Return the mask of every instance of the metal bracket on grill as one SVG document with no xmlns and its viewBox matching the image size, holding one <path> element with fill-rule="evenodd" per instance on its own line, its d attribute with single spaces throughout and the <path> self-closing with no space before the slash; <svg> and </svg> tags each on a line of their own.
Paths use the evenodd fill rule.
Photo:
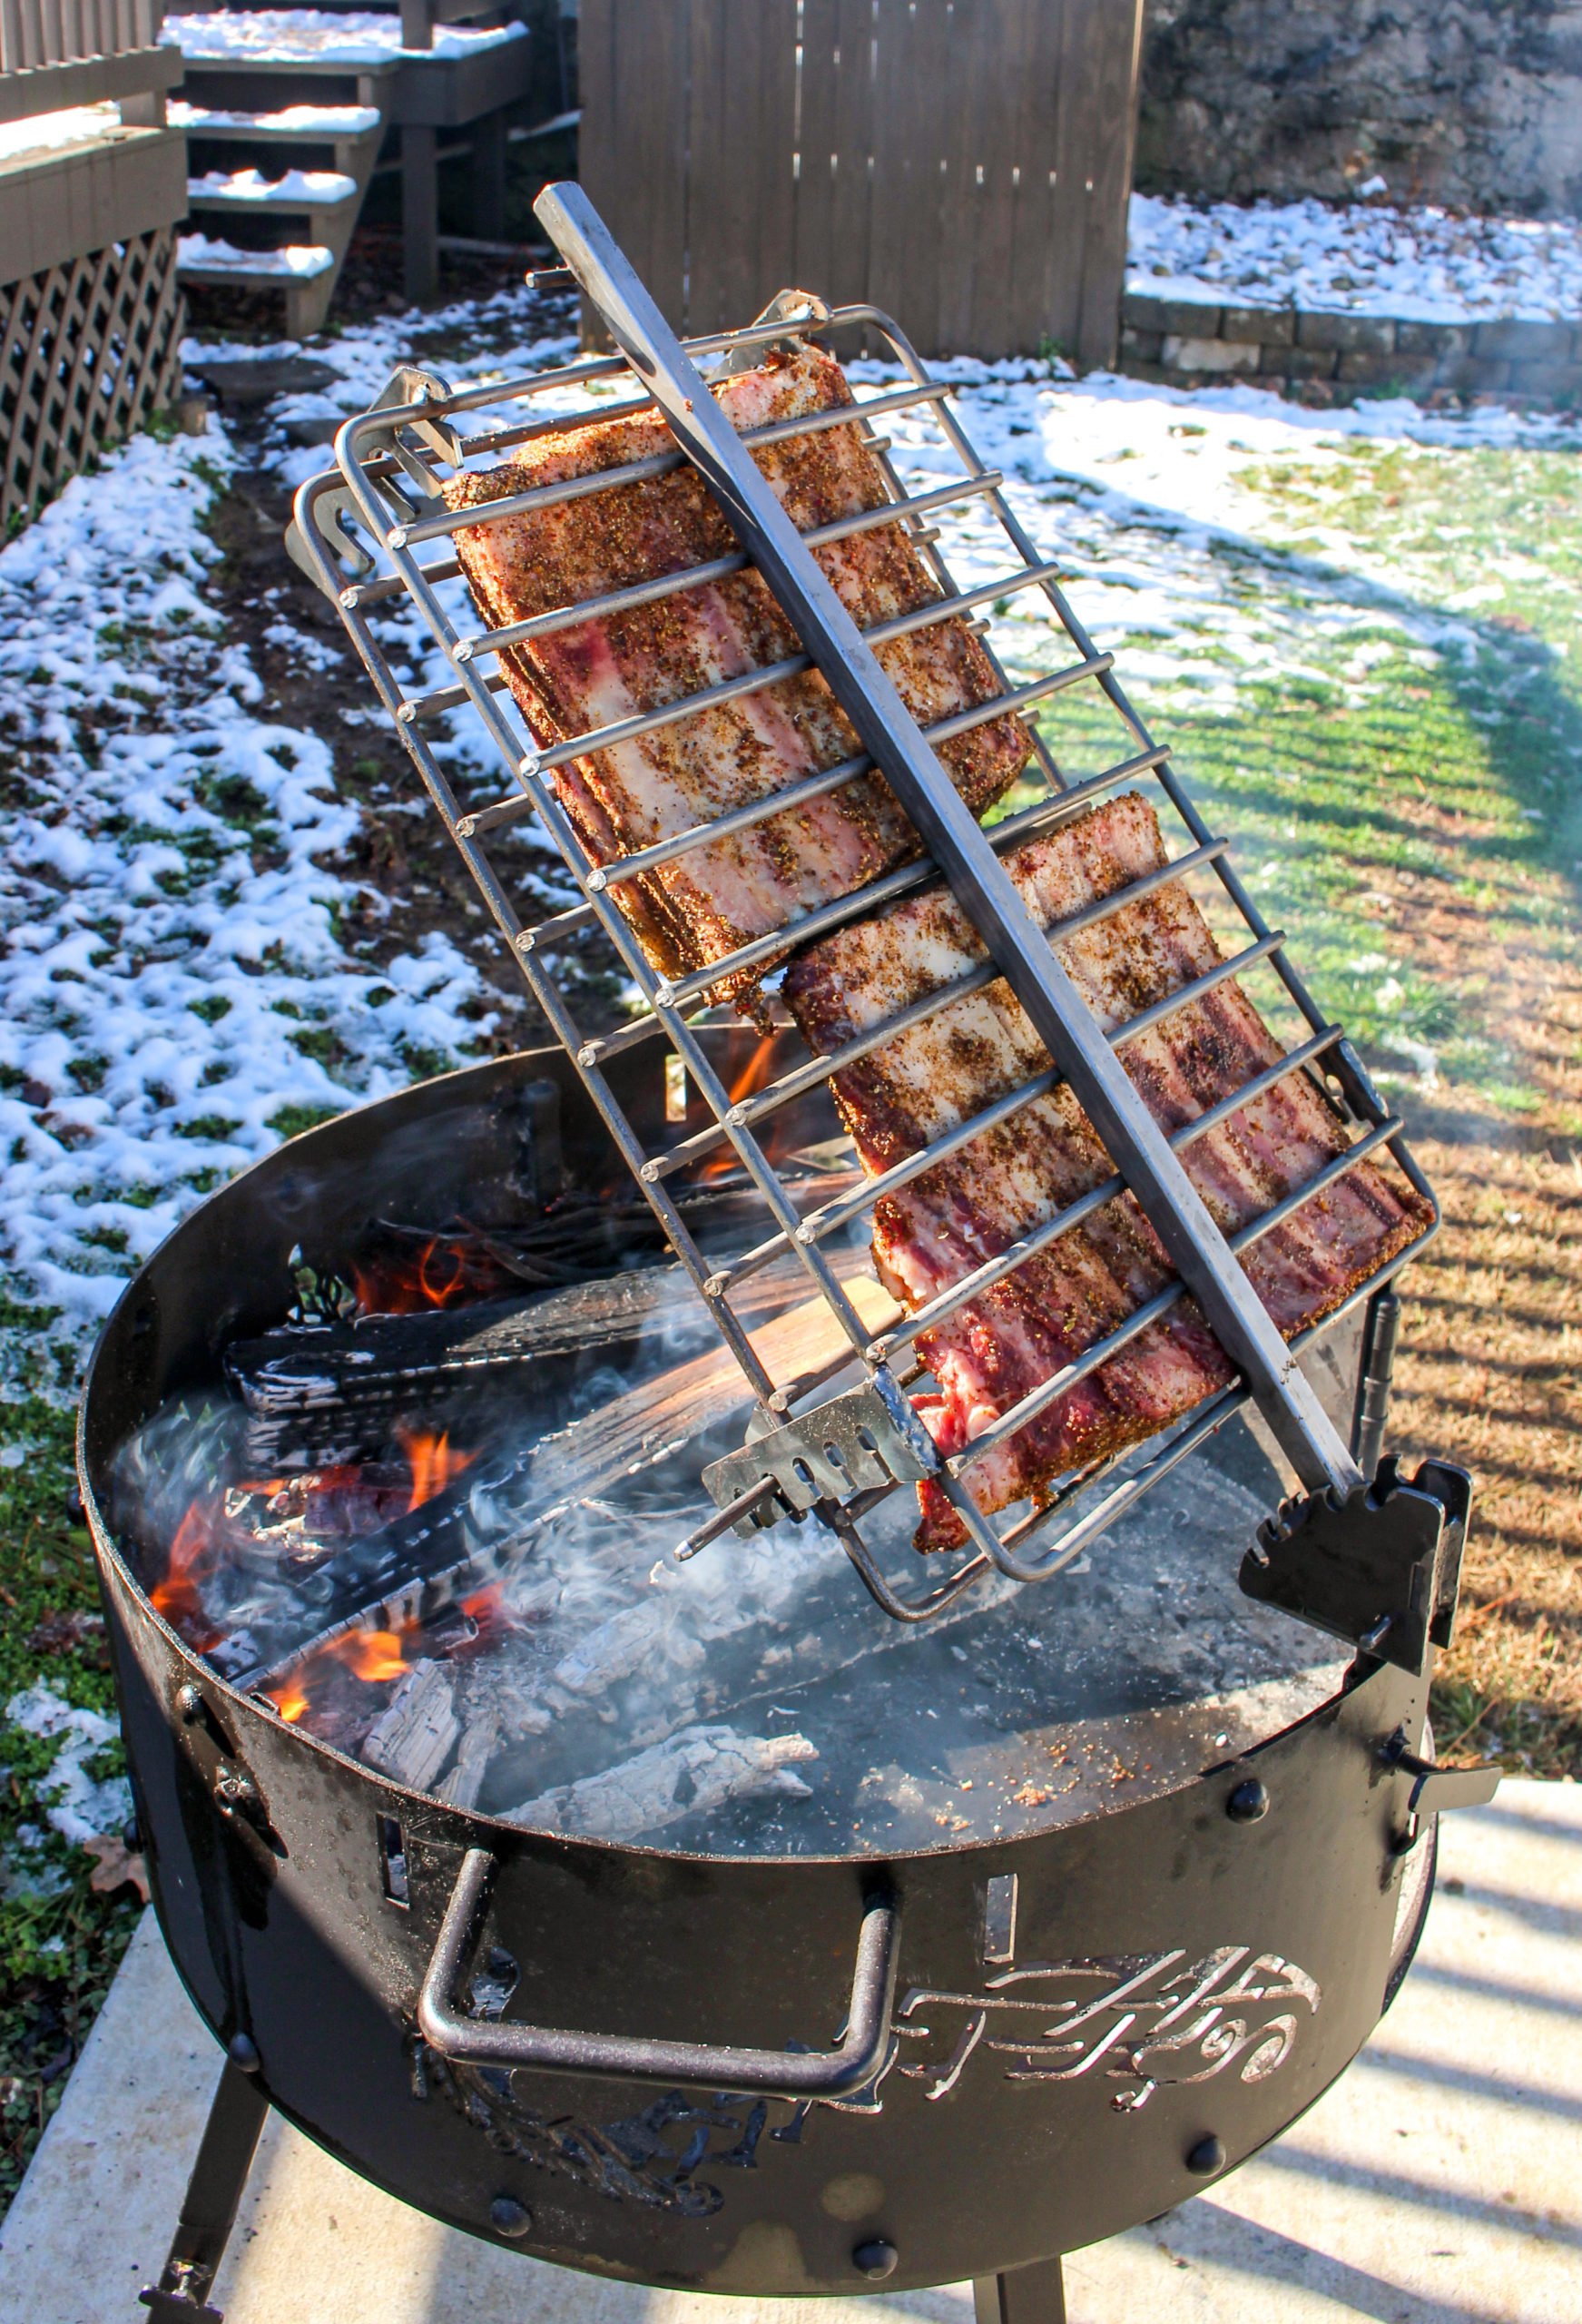
<svg viewBox="0 0 1582 2324">
<path fill-rule="evenodd" d="M 316 495 L 311 504 L 311 524 L 327 550 L 333 573 L 347 585 L 367 578 L 376 571 L 376 560 L 354 527 L 367 523 L 349 486 L 331 486 Z M 339 604 L 339 589 L 329 581 L 304 537 L 300 512 L 294 514 L 285 531 L 285 547 L 292 561 L 333 604 Z"/>
<path fill-rule="evenodd" d="M 1374 1484 L 1340 1499 L 1328 1492 L 1284 1503 L 1278 1516 L 1265 1522 L 1240 1570 L 1243 1592 L 1351 1642 L 1362 1652 L 1420 1677 L 1427 1673 L 1430 1647 L 1447 1648 L 1451 1640 L 1470 1505 L 1471 1481 L 1467 1472 L 1446 1462 L 1425 1462 L 1407 1484 L 1392 1455 L 1381 1464 Z"/>
<path fill-rule="evenodd" d="M 404 483 L 387 475 L 379 479 L 379 489 L 400 522 L 412 522 L 443 505 L 433 477 L 414 444 L 455 466 L 462 459 L 459 433 L 442 419 L 413 418 L 408 412 L 399 423 L 364 437 L 367 453 L 387 455 L 399 465 Z M 377 562 L 354 528 L 368 522 L 349 487 L 341 486 L 314 497 L 311 521 L 329 551 L 336 570 L 349 585 L 373 575 Z M 369 410 L 394 409 L 426 400 L 442 403 L 453 391 L 439 374 L 405 364 L 393 372 Z M 303 537 L 300 511 L 286 527 L 285 547 L 294 564 L 336 603 L 339 594 L 327 588 L 323 574 Z"/>
<path fill-rule="evenodd" d="M 805 1416 L 772 1429 L 750 1423 L 748 1445 L 740 1452 L 727 1456 L 703 1470 L 702 1482 L 722 1511 L 742 1499 L 755 1485 L 762 1488 L 760 1497 L 735 1521 L 734 1531 L 746 1538 L 790 1512 L 802 1512 L 824 1498 L 842 1502 L 859 1490 L 920 1480 L 931 1472 L 905 1430 L 896 1422 L 879 1389 L 870 1384 L 832 1399 Z"/>
</svg>

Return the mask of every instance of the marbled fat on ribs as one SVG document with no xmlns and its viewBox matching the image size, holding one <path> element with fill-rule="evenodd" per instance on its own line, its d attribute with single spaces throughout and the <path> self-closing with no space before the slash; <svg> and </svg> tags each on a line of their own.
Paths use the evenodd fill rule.
<svg viewBox="0 0 1582 2324">
<path fill-rule="evenodd" d="M 919 1339 L 940 1392 L 919 1407 L 941 1450 L 955 1454 L 1011 1406 L 1129 1316 L 1174 1275 L 1154 1229 L 1130 1196 L 1120 1197 Z M 1112 1165 L 1081 1108 L 1062 1086 L 877 1204 L 873 1254 L 885 1284 L 910 1314 L 1112 1174 Z M 836 1076 L 832 1087 L 866 1170 L 877 1175 L 1047 1068 L 1047 1053 L 1002 980 L 947 1007 Z M 986 1512 L 1039 1496 L 1060 1476 L 1150 1435 L 1228 1383 L 1233 1370 L 1194 1300 L 1184 1300 L 964 1474 Z M 822 1054 L 981 962 L 986 950 L 952 894 L 938 888 L 809 947 L 788 970 L 784 994 L 809 1044 Z M 1364 1160 L 1250 1249 L 1243 1264 L 1286 1337 L 1323 1316 L 1429 1223 L 1430 1208 L 1403 1179 Z M 1303 1074 L 1293 1073 L 1184 1150 L 1184 1167 L 1226 1234 L 1263 1214 L 1346 1148 L 1342 1128 Z M 1223 957 L 1184 883 L 1174 881 L 1056 946 L 1098 1020 L 1110 1030 L 1211 969 Z M 1159 1126 L 1172 1133 L 1276 1061 L 1283 1052 L 1237 983 L 1231 980 L 1117 1050 Z M 1025 902 L 1046 929 L 1166 863 L 1155 811 L 1134 793 L 1098 807 L 1004 859 Z M 923 1486 L 919 1548 L 955 1547 L 965 1530 L 938 1485 Z"/>
<path fill-rule="evenodd" d="M 586 850 L 602 865 L 773 793 L 856 753 L 859 742 L 821 677 L 813 670 L 557 769 L 555 787 Z M 670 978 L 709 965 L 749 940 L 793 925 L 820 903 L 852 891 L 919 851 L 916 836 L 886 783 L 874 774 L 614 889 L 651 962 Z M 541 746 L 671 704 L 700 689 L 797 654 L 801 643 L 760 576 L 745 570 L 628 612 L 605 615 L 520 645 L 501 657 L 511 690 Z M 688 464 L 664 476 L 458 531 L 457 552 L 483 619 L 497 627 L 729 554 L 736 543 L 697 470 Z M 753 455 L 801 531 L 883 505 L 887 497 L 879 465 L 852 425 L 760 448 Z M 673 450 L 670 428 L 653 412 L 543 438 L 491 471 L 457 474 L 445 488 L 453 510 Z M 988 657 L 960 615 L 876 649 L 910 712 L 923 726 L 992 698 L 999 689 Z M 813 552 L 848 609 L 863 627 L 922 607 L 942 595 L 937 580 L 899 525 L 888 525 Z M 840 365 L 806 346 L 719 384 L 718 401 L 739 430 L 854 403 Z M 1021 722 L 1005 715 L 943 744 L 938 757 L 976 813 L 998 798 L 1026 763 L 1032 744 Z M 752 1012 L 765 964 L 733 984 L 733 995 Z"/>
</svg>

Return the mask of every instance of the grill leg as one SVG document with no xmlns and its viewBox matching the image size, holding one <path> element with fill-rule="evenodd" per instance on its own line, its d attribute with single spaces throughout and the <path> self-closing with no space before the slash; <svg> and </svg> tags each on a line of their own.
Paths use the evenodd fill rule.
<svg viewBox="0 0 1582 2324">
<path fill-rule="evenodd" d="M 223 2069 L 188 2186 L 179 2222 L 158 2287 L 146 2288 L 139 2297 L 157 2324 L 222 2324 L 221 2313 L 204 2304 L 231 2235 L 269 2103 L 256 2082 L 228 2060 Z"/>
<path fill-rule="evenodd" d="M 975 2324 L 1066 2324 L 1062 2261 L 1058 2257 L 974 2281 Z"/>
</svg>

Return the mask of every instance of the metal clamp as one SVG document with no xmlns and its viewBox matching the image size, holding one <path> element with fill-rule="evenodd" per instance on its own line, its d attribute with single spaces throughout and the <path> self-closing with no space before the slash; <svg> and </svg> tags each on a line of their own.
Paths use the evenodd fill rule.
<svg viewBox="0 0 1582 2324">
<path fill-rule="evenodd" d="M 789 1512 L 805 1512 L 824 1498 L 842 1502 L 858 1490 L 919 1480 L 931 1472 L 914 1443 L 896 1423 L 879 1389 L 870 1384 L 828 1401 L 813 1412 L 774 1429 L 750 1423 L 746 1448 L 704 1468 L 701 1482 L 722 1512 L 740 1502 L 756 1482 L 761 1495 L 734 1523 L 734 1531 L 747 1538 Z"/>
<path fill-rule="evenodd" d="M 865 1901 L 844 2034 L 837 2048 L 825 2052 L 750 2049 L 555 2029 L 464 2016 L 457 1997 L 478 1936 L 497 1862 L 487 1850 L 474 1847 L 464 1857 L 418 1999 L 417 2016 L 422 2036 L 439 2055 L 453 2063 L 587 2074 L 803 2098 L 846 2096 L 874 2080 L 890 2048 L 899 1927 L 899 1912 L 889 1892 L 873 1891 Z"/>
<path fill-rule="evenodd" d="M 1427 1672 L 1430 1649 L 1450 1644 L 1472 1494 L 1469 1472 L 1446 1462 L 1424 1462 L 1409 1484 L 1400 1480 L 1395 1457 L 1381 1462 L 1374 1483 L 1342 1498 L 1327 1492 L 1284 1503 L 1277 1518 L 1266 1521 L 1243 1560 L 1239 1577 L 1243 1592 L 1350 1641 L 1362 1652 L 1420 1678 Z"/>
<path fill-rule="evenodd" d="M 1408 1803 L 1405 1825 L 1393 1842 L 1395 1854 L 1409 1854 L 1421 1837 L 1425 1819 L 1456 1809 L 1487 1805 L 1493 1799 L 1503 1774 L 1499 1768 L 1444 1768 L 1409 1749 L 1405 1728 L 1398 1728 L 1383 1748 L 1382 1757 L 1394 1768 L 1415 1778 Z"/>
</svg>

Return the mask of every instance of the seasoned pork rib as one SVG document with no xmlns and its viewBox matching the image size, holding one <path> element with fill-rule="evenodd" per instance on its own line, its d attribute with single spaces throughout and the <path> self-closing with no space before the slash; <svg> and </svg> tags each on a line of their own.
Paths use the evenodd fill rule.
<svg viewBox="0 0 1582 2324">
<path fill-rule="evenodd" d="M 600 864 L 683 832 L 855 754 L 858 740 L 820 675 L 811 671 L 558 769 L 555 786 L 585 847 Z M 709 965 L 748 940 L 793 925 L 820 902 L 850 892 L 917 852 L 916 837 L 885 782 L 871 775 L 614 890 L 651 962 L 670 977 Z M 798 653 L 799 640 L 759 575 L 745 572 L 526 643 L 502 657 L 511 689 L 541 745 L 663 706 L 701 689 Z M 689 463 L 663 477 L 460 530 L 455 545 L 478 609 L 490 626 L 503 625 L 731 553 L 736 544 L 698 472 Z M 447 505 L 461 508 L 674 449 L 665 421 L 653 413 L 590 425 L 526 446 L 511 463 L 450 480 Z M 754 457 L 801 531 L 884 504 L 882 471 L 852 425 L 760 448 Z M 960 615 L 878 647 L 879 659 L 923 726 L 992 698 L 998 689 L 988 657 Z M 867 627 L 938 599 L 939 586 L 899 525 L 887 525 L 813 552 L 850 612 Z M 853 403 L 839 364 L 807 346 L 722 382 L 714 392 L 739 430 Z M 1031 741 L 1019 721 L 1003 715 L 944 744 L 938 755 L 977 813 L 998 798 L 1027 761 Z M 734 996 L 752 1010 L 764 965 L 734 983 Z"/>
<path fill-rule="evenodd" d="M 941 1391 L 921 1412 L 942 1451 L 955 1454 L 1026 1394 L 1135 1313 L 1174 1274 L 1161 1244 L 1134 1199 L 1120 1196 L 918 1341 Z M 1083 1109 L 1062 1086 L 878 1203 L 873 1250 L 882 1280 L 910 1314 L 1113 1173 Z M 943 1009 L 833 1078 L 834 1094 L 866 1169 L 876 1175 L 1047 1068 L 1047 1053 L 1002 980 Z M 1187 1299 L 964 1473 L 986 1512 L 1039 1496 L 1056 1478 L 1148 1436 L 1226 1384 L 1232 1369 L 1194 1302 Z M 784 994 L 809 1044 L 822 1054 L 979 964 L 986 950 L 951 893 L 938 888 L 809 947 L 788 970 Z M 1429 1207 L 1405 1182 L 1363 1160 L 1246 1253 L 1246 1272 L 1286 1337 L 1323 1316 L 1429 1223 Z M 1272 1206 L 1345 1148 L 1341 1128 L 1303 1074 L 1294 1073 L 1184 1150 L 1184 1165 L 1223 1230 L 1230 1234 Z M 1057 944 L 1058 954 L 1106 1030 L 1209 970 L 1223 957 L 1184 884 L 1174 881 Z M 1284 1053 L 1233 980 L 1120 1047 L 1125 1068 L 1162 1128 L 1173 1133 Z M 1046 929 L 1166 863 L 1157 817 L 1141 796 L 1131 793 L 1010 853 L 1005 864 L 1030 911 Z M 919 1548 L 954 1547 L 965 1530 L 938 1485 L 924 1485 Z"/>
</svg>

